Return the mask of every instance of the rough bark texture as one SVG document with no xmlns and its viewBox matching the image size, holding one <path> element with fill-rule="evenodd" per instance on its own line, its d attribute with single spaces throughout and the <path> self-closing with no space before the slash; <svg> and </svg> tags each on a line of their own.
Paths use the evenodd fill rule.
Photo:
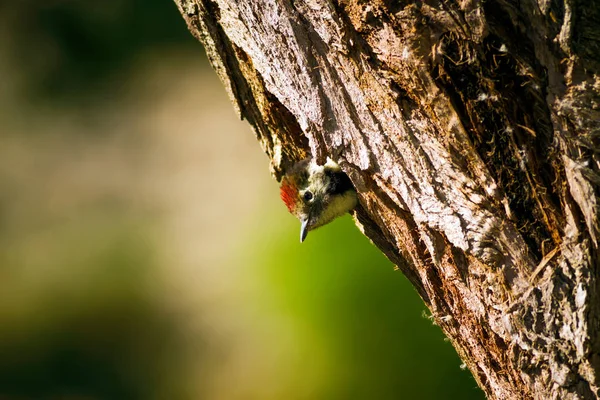
<svg viewBox="0 0 600 400">
<path fill-rule="evenodd" d="M 258 139 L 272 161 L 272 172 L 278 179 L 289 165 L 310 153 L 322 162 L 327 155 L 338 161 L 357 187 L 361 206 L 355 216 L 360 228 L 409 278 L 489 398 L 504 399 L 598 399 L 600 366 L 598 260 L 599 223 L 598 218 L 600 107 L 600 3 L 569 0 L 433 0 L 422 2 L 378 0 L 175 0 L 191 31 L 202 41 L 239 114 L 253 125 Z"/>
</svg>

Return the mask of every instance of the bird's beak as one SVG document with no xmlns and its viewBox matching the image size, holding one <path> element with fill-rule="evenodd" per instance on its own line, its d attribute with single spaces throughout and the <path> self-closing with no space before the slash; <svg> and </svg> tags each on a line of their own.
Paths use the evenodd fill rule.
<svg viewBox="0 0 600 400">
<path fill-rule="evenodd" d="M 302 243 L 305 239 L 308 233 L 309 223 L 309 218 L 305 218 L 307 219 L 303 219 L 301 223 L 300 242 Z"/>
</svg>

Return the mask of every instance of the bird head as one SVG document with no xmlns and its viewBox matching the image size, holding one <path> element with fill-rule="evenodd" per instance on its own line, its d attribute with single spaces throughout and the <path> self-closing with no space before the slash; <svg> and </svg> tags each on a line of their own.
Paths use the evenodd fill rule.
<svg viewBox="0 0 600 400">
<path fill-rule="evenodd" d="M 311 159 L 305 159 L 295 164 L 283 177 L 280 189 L 281 198 L 290 212 L 300 220 L 301 224 L 300 242 L 304 241 L 309 231 L 313 230 L 330 222 L 336 218 L 352 210 L 357 205 L 357 197 L 356 192 L 349 178 L 336 163 L 328 159 L 325 165 L 321 166 Z"/>
</svg>

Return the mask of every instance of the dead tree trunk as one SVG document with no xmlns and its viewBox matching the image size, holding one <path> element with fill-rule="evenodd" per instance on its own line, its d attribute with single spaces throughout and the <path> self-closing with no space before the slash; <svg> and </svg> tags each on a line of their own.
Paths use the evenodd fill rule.
<svg viewBox="0 0 600 400">
<path fill-rule="evenodd" d="M 502 399 L 586 399 L 599 397 L 600 305 L 598 279 L 598 224 L 600 106 L 600 3 L 565 0 L 432 0 L 428 2 L 324 0 L 175 0 L 194 35 L 202 41 L 239 114 L 253 125 L 258 139 L 272 161 L 272 172 L 278 179 L 287 166 L 309 154 L 322 161 L 329 155 L 348 173 L 359 192 L 360 207 L 355 216 L 360 228 L 408 277 L 489 398 Z"/>
</svg>

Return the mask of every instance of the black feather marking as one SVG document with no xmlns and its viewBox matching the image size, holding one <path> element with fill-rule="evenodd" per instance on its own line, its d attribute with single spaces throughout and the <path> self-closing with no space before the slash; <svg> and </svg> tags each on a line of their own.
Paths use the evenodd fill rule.
<svg viewBox="0 0 600 400">
<path fill-rule="evenodd" d="M 326 169 L 325 172 L 326 175 L 329 179 L 329 184 L 327 188 L 327 193 L 331 195 L 337 195 L 342 194 L 350 190 L 355 190 L 353 185 L 351 181 L 347 175 L 343 172 L 339 171 L 334 171 L 330 169 Z"/>
</svg>

